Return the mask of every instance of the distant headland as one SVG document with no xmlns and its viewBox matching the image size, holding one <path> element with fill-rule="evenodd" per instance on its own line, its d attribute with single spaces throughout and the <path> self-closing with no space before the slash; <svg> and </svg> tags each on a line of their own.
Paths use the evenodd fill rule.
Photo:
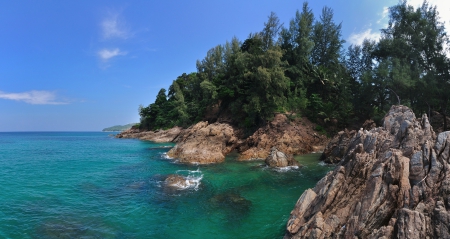
<svg viewBox="0 0 450 239">
<path fill-rule="evenodd" d="M 122 131 L 130 129 L 131 127 L 137 124 L 138 123 L 129 123 L 131 124 L 121 125 L 117 125 L 105 128 L 102 130 L 103 132 L 116 131 Z"/>
</svg>

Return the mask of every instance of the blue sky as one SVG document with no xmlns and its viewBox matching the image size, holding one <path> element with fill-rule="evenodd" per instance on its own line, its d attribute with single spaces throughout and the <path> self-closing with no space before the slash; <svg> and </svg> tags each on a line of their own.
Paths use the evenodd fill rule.
<svg viewBox="0 0 450 239">
<path fill-rule="evenodd" d="M 303 1 L 269 1 L 265 0 L 237 1 L 207 0 L 201 1 L 112 1 L 108 0 L 90 1 L 21 1 L 0 1 L 0 131 L 98 131 L 109 126 L 139 121 L 138 106 L 152 104 L 159 89 L 168 87 L 177 76 L 196 71 L 195 61 L 203 59 L 209 49 L 228 40 L 235 36 L 242 41 L 252 32 L 260 31 L 270 12 L 275 12 L 286 27 L 294 16 L 297 9 L 301 10 Z M 342 24 L 342 34 L 347 44 L 359 43 L 366 37 L 379 39 L 379 29 L 384 28 L 388 22 L 387 7 L 397 4 L 398 0 L 321 0 L 308 2 L 318 20 L 323 5 L 334 9 L 334 21 Z M 443 21 L 449 22 L 450 4 L 445 1 L 428 1 L 437 6 Z M 423 1 L 411 0 L 411 4 L 416 6 Z"/>
</svg>

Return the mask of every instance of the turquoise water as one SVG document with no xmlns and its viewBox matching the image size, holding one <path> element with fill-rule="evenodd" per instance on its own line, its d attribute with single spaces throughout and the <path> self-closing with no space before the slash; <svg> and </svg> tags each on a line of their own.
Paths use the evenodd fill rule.
<svg viewBox="0 0 450 239">
<path fill-rule="evenodd" d="M 275 170 L 263 166 L 263 162 L 237 162 L 235 154 L 227 157 L 226 162 L 221 164 L 201 166 L 179 164 L 164 155 L 173 144 L 155 143 L 129 139 L 115 139 L 106 132 L 41 132 L 19 133 L 0 133 L 0 238 L 282 238 L 290 211 L 303 191 L 313 186 L 331 168 L 319 164 L 317 153 L 295 158 L 305 167 L 299 169 Z M 194 182 L 190 188 L 178 190 L 165 187 L 163 182 L 167 175 L 176 173 L 188 177 Z"/>
</svg>

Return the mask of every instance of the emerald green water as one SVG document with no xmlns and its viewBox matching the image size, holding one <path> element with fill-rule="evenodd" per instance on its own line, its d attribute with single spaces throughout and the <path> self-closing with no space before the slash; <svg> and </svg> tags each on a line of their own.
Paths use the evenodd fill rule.
<svg viewBox="0 0 450 239">
<path fill-rule="evenodd" d="M 318 153 L 295 157 L 304 166 L 299 169 L 276 170 L 265 167 L 262 161 L 238 162 L 235 155 L 229 155 L 225 163 L 201 166 L 178 164 L 175 160 L 166 158 L 165 154 L 173 144 L 163 144 L 127 139 L 116 139 L 103 132 L 34 132 L 30 133 L 0 133 L 0 238 L 282 238 L 290 211 L 303 191 L 314 186 L 331 168 L 318 163 Z M 181 174 L 199 183 L 183 190 L 166 188 L 163 181 L 170 174 Z"/>
</svg>

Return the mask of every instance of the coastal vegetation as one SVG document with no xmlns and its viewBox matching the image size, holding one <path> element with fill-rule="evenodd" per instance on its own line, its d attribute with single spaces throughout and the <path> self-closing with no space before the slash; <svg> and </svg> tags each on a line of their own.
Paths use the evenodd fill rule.
<svg viewBox="0 0 450 239">
<path fill-rule="evenodd" d="M 220 119 L 244 129 L 253 130 L 263 125 L 274 117 L 274 113 L 283 113 L 290 118 L 305 116 L 325 129 L 338 129 L 371 118 L 378 122 L 394 103 L 409 106 L 416 114 L 427 113 L 430 118 L 435 110 L 444 116 L 444 130 L 448 129 L 446 119 L 450 98 L 450 61 L 448 57 L 449 38 L 436 8 L 424 1 L 421 7 L 415 8 L 404 1 L 389 8 L 389 24 L 385 29 L 381 29 L 381 39 L 377 41 L 367 39 L 360 45 L 352 45 L 345 49 L 341 31 L 343 25 L 333 20 L 333 9 L 324 7 L 320 16 L 316 18 L 306 1 L 288 24 L 282 24 L 275 13 L 271 13 L 260 32 L 250 33 L 247 39 L 242 41 L 234 37 L 229 41 L 211 48 L 206 54 L 205 58 L 196 62 L 197 72 L 183 73 L 175 79 L 168 89 L 161 89 L 154 102 L 147 106 L 139 106 L 140 129 L 153 130 L 177 126 L 186 127 L 202 120 L 214 122 Z"/>
</svg>

